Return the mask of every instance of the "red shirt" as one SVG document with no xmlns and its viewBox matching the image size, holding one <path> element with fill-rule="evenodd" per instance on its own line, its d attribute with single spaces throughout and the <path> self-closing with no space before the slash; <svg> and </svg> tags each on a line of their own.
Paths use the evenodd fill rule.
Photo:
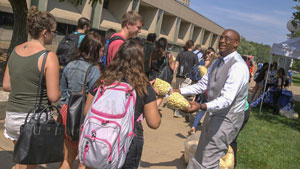
<svg viewBox="0 0 300 169">
<path fill-rule="evenodd" d="M 117 52 L 119 48 L 124 42 L 125 41 L 120 40 L 116 40 L 114 41 L 110 44 L 108 48 L 107 60 L 107 64 L 108 66 L 111 62 L 113 58 Z M 111 38 L 115 36 L 119 36 L 123 38 L 125 40 L 127 39 L 122 35 L 119 33 L 114 33 L 111 37 Z"/>
</svg>

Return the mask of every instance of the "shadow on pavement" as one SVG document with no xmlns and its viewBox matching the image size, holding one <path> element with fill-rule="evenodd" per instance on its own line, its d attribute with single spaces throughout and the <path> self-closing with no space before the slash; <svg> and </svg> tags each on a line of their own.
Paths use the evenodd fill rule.
<svg viewBox="0 0 300 169">
<path fill-rule="evenodd" d="M 176 136 L 183 139 L 186 139 L 187 137 L 180 133 L 177 133 Z"/>
<path fill-rule="evenodd" d="M 155 163 L 151 163 L 143 161 L 141 161 L 140 166 L 141 167 L 148 168 L 156 166 L 162 166 L 160 167 L 167 166 L 174 166 L 178 169 L 185 169 L 186 167 L 186 165 L 184 161 L 184 156 L 183 154 L 180 158 L 176 159 L 175 159 L 172 161 L 163 162 Z"/>
</svg>

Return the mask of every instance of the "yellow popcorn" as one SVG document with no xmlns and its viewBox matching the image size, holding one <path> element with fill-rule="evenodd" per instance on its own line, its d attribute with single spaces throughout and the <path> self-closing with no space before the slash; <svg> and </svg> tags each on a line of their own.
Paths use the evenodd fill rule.
<svg viewBox="0 0 300 169">
<path fill-rule="evenodd" d="M 204 66 L 199 66 L 198 68 L 200 72 L 200 76 L 203 77 L 207 72 L 207 68 Z"/>
<path fill-rule="evenodd" d="M 220 159 L 220 168 L 223 169 L 234 169 L 234 154 L 233 150 L 231 146 L 230 145 L 227 153 L 227 154 Z"/>
<path fill-rule="evenodd" d="M 156 90 L 157 88 L 158 94 L 158 95 L 163 96 L 165 96 L 169 91 L 171 87 L 171 85 L 167 82 L 158 78 L 157 77 L 153 86 Z"/>
<path fill-rule="evenodd" d="M 172 55 L 173 61 L 176 61 L 176 59 L 174 55 Z"/>
<path fill-rule="evenodd" d="M 189 102 L 179 93 L 175 92 L 171 94 L 168 100 L 167 104 L 168 108 L 174 109 L 185 110 L 189 108 L 190 106 Z"/>
</svg>

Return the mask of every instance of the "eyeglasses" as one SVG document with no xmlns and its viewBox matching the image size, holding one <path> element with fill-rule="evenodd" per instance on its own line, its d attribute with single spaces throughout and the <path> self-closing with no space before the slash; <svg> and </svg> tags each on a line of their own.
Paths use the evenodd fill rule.
<svg viewBox="0 0 300 169">
<path fill-rule="evenodd" d="M 223 37 L 225 36 L 220 36 L 220 40 L 226 39 L 224 40 L 227 42 L 229 42 L 233 40 L 233 39 L 227 36 Z"/>
</svg>

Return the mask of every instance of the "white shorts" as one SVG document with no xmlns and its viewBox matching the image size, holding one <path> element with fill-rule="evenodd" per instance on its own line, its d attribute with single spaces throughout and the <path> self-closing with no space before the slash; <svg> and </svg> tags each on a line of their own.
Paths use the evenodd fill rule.
<svg viewBox="0 0 300 169">
<path fill-rule="evenodd" d="M 5 124 L 4 125 L 5 129 L 4 132 L 4 136 L 8 139 L 12 140 L 13 141 L 17 141 L 19 137 L 20 133 L 20 126 L 25 123 L 25 119 L 28 113 L 20 112 L 6 112 Z M 30 114 L 30 118 L 33 114 Z"/>
</svg>

